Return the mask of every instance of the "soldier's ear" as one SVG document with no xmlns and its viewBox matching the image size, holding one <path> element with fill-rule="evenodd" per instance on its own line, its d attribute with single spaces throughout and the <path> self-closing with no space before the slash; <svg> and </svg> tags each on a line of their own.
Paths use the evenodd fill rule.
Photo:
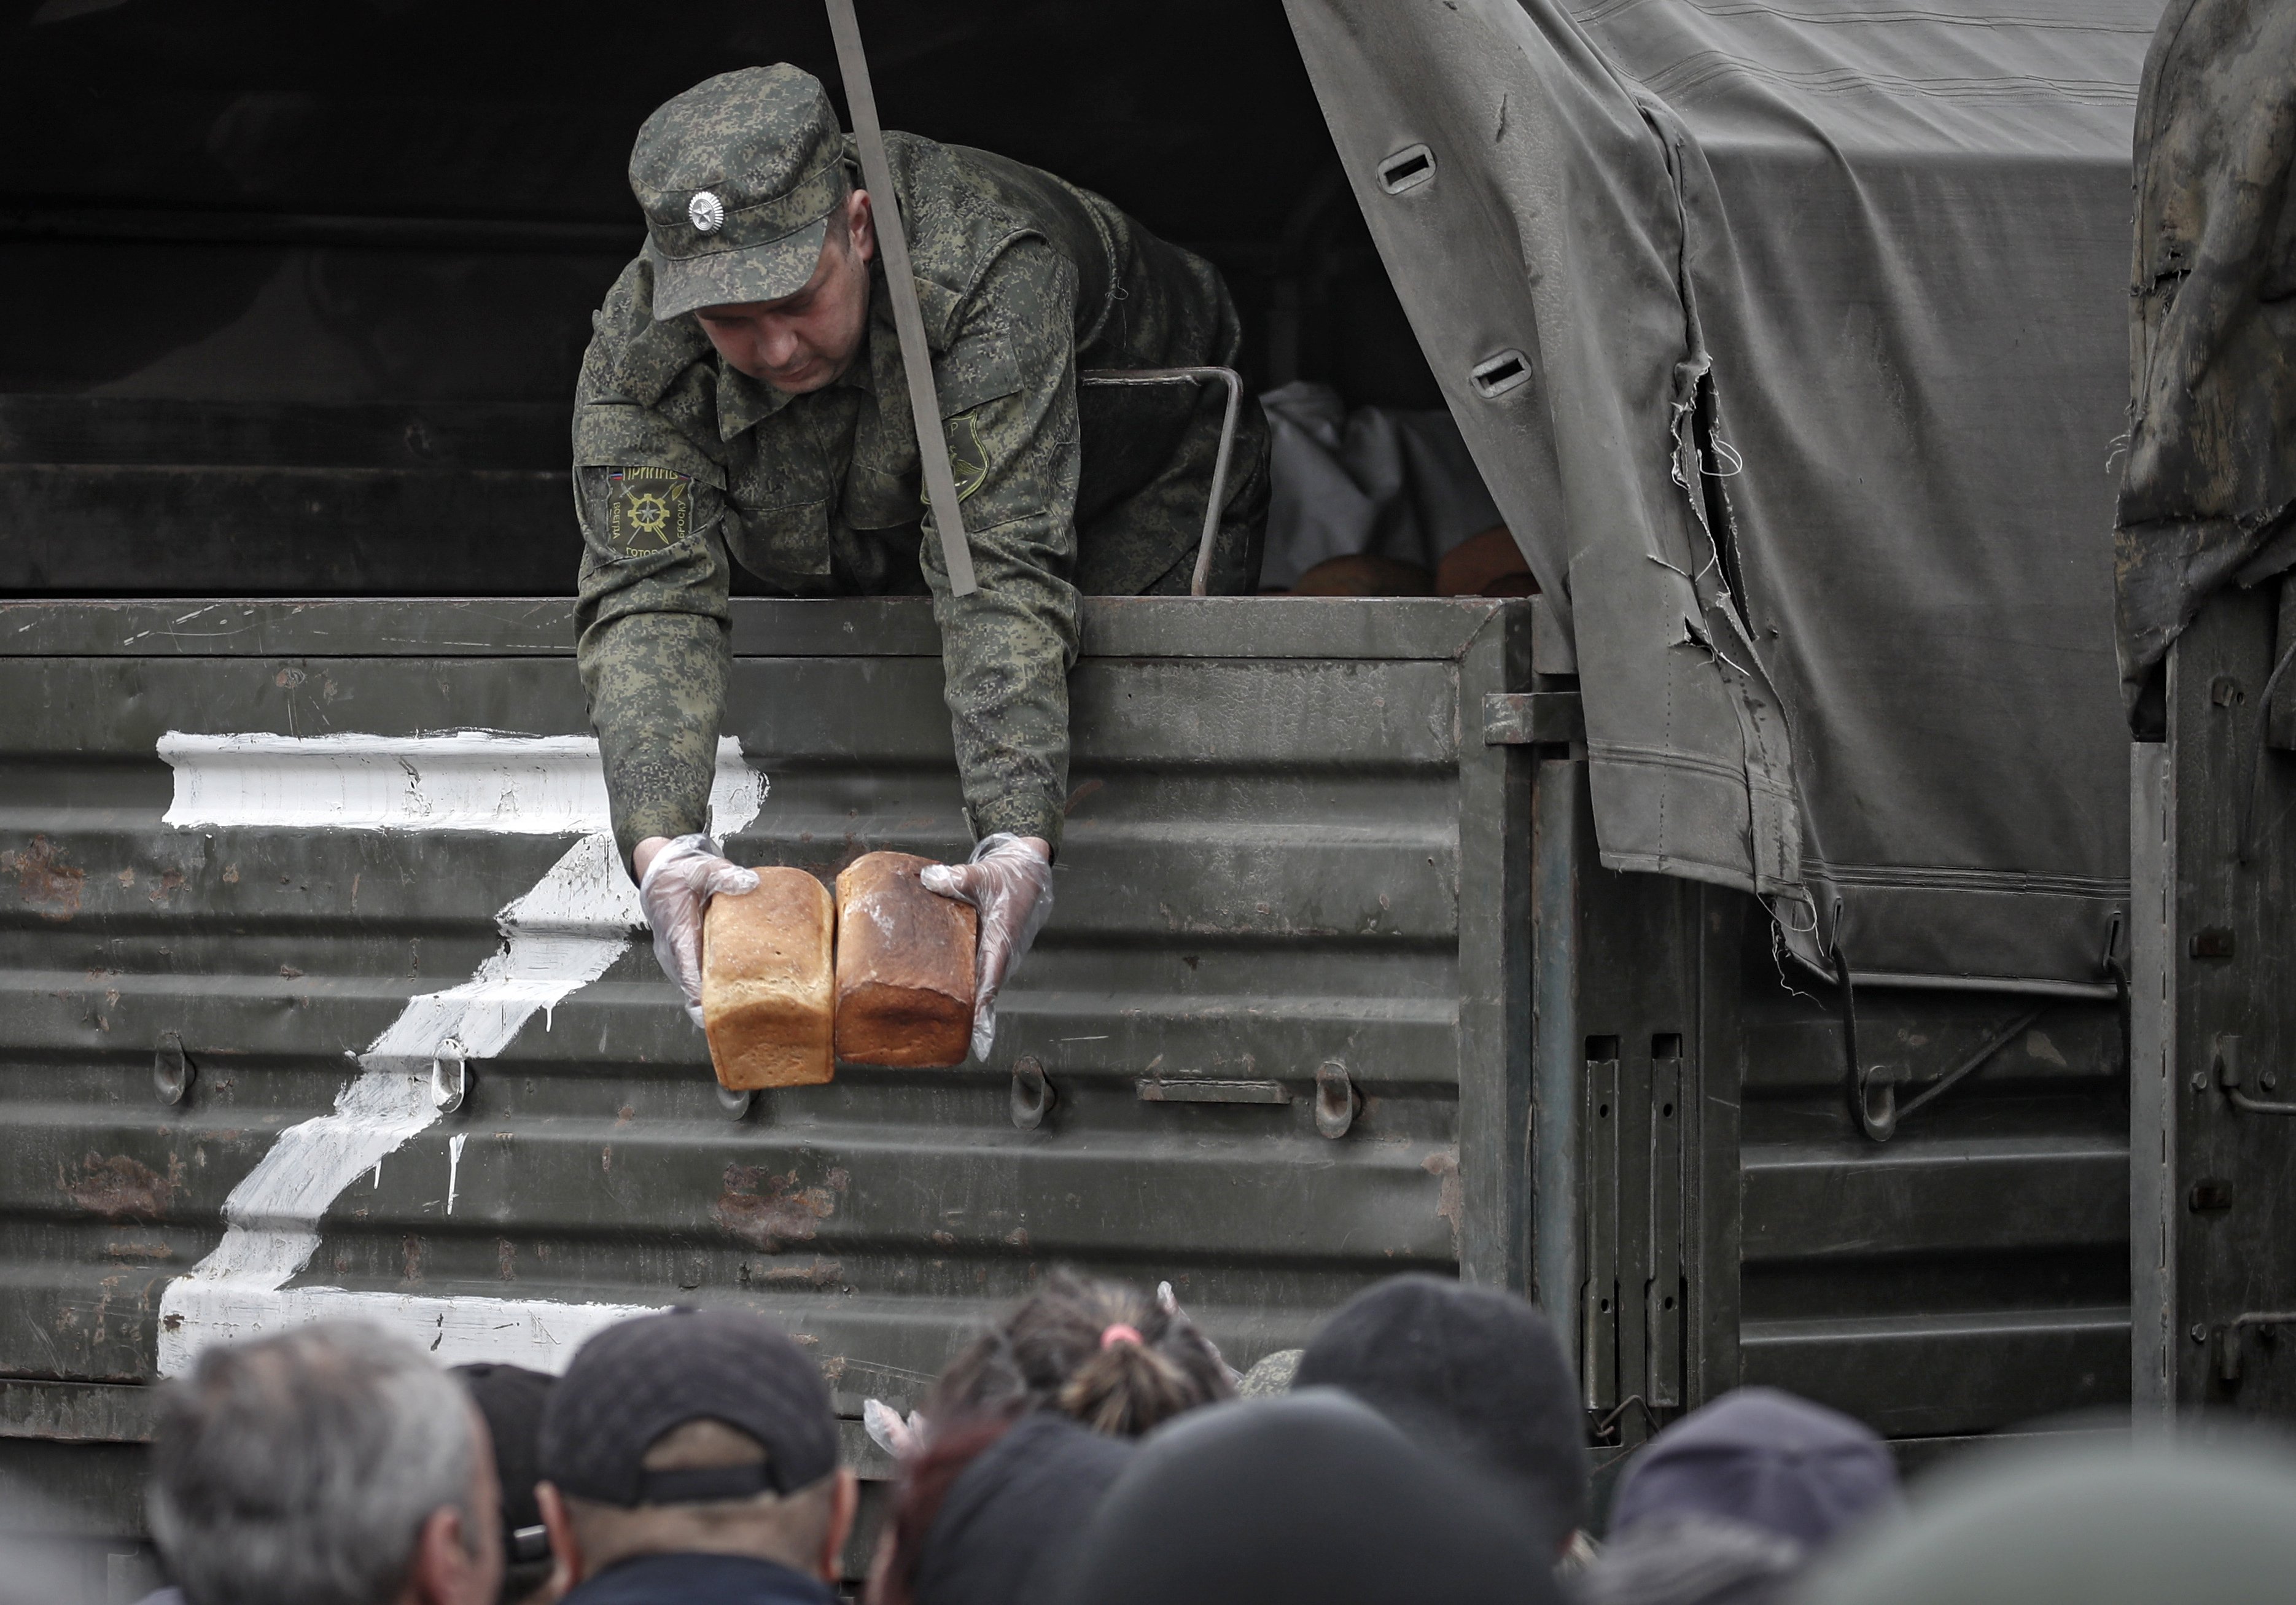
<svg viewBox="0 0 2296 1605">
<path fill-rule="evenodd" d="M 866 191 L 857 188 L 850 192 L 843 208 L 851 246 L 865 262 L 873 261 L 877 251 L 871 198 Z"/>
</svg>

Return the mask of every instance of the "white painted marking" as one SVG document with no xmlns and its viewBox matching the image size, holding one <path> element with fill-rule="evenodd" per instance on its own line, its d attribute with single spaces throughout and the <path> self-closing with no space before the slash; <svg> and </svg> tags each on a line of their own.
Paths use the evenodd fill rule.
<svg viewBox="0 0 2296 1605">
<path fill-rule="evenodd" d="M 467 1133 L 456 1133 L 448 1141 L 449 1175 L 449 1185 L 446 1205 L 447 1215 L 452 1216 L 455 1200 L 460 1160 L 467 1140 Z"/>
<path fill-rule="evenodd" d="M 357 1319 L 380 1325 L 424 1347 L 442 1365 L 506 1361 L 552 1373 L 561 1372 L 582 1341 L 606 1327 L 633 1316 L 660 1313 L 662 1306 L 505 1299 L 476 1295 L 439 1298 L 310 1286 L 256 1294 L 226 1285 L 204 1303 L 202 1314 L 222 1329 L 205 1335 L 200 1342 L 249 1337 L 330 1319 Z M 179 1356 L 173 1375 L 188 1364 L 195 1347 Z"/>
<path fill-rule="evenodd" d="M 332 1112 L 286 1130 L 225 1202 L 226 1232 L 217 1249 L 163 1292 L 157 1359 L 160 1375 L 180 1374 L 202 1346 L 344 1314 L 376 1321 L 422 1342 L 446 1362 L 508 1360 L 554 1372 L 591 1331 L 653 1307 L 475 1298 L 433 1298 L 323 1287 L 286 1288 L 316 1252 L 323 1214 L 358 1175 L 372 1171 L 378 1189 L 382 1159 L 441 1118 L 430 1094 L 430 1062 L 451 1039 L 472 1060 L 498 1055 L 532 1017 L 605 973 L 644 924 L 636 896 L 607 828 L 595 741 L 466 733 L 433 738 L 168 735 L 159 743 L 176 781 L 170 824 L 586 833 L 496 919 L 506 942 L 461 986 L 415 996 L 367 1049 Z M 722 837 L 744 828 L 761 808 L 767 785 L 725 738 L 712 789 L 712 830 Z M 451 1215 L 464 1136 L 449 1142 Z M 576 771 L 586 763 L 592 799 Z"/>
<path fill-rule="evenodd" d="M 174 797 L 165 822 L 176 827 L 254 826 L 366 830 L 472 831 L 525 834 L 588 833 L 611 828 L 598 746 L 594 738 L 517 736 L 480 730 L 430 736 L 391 737 L 347 733 L 316 737 L 167 733 L 157 749 L 175 771 Z M 753 818 L 765 796 L 765 777 L 744 765 L 736 740 L 721 738 L 711 798 L 713 815 Z"/>
</svg>

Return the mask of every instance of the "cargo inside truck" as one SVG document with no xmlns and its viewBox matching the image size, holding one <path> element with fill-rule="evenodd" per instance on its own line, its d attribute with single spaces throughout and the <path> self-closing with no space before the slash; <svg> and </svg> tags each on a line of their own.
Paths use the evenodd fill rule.
<svg viewBox="0 0 2296 1605">
<path fill-rule="evenodd" d="M 1862 1416 L 1915 1460 L 1973 1436 L 2129 1396 L 2126 755 L 2112 666 L 2108 455 L 2124 398 L 2128 121 L 2155 4 L 1957 5 L 1912 17 L 1524 1 L 861 6 L 887 126 L 1040 164 L 1217 264 L 1243 312 L 1247 386 L 1327 385 L 1341 406 L 1449 418 L 1527 561 L 1538 596 L 1090 598 L 1071 692 L 1074 754 L 1056 914 L 1010 992 L 992 1060 L 943 1072 L 843 1069 L 828 1088 L 727 1097 L 654 964 L 611 844 L 573 648 L 567 421 L 591 311 L 642 235 L 623 167 L 645 113 L 712 72 L 786 59 L 840 89 L 824 21 L 808 5 L 275 8 L 49 0 L 15 18 L 0 273 L 20 311 L 0 354 L 0 1465 L 88 1540 L 88 1598 L 134 1598 L 152 1386 L 207 1342 L 335 1313 L 381 1320 L 447 1358 L 558 1366 L 589 1331 L 631 1310 L 723 1301 L 767 1312 L 816 1353 L 865 1478 L 890 1469 L 860 1425 L 869 1398 L 906 1409 L 971 1331 L 1056 1263 L 1170 1286 L 1237 1367 L 1301 1342 L 1353 1291 L 1402 1269 L 1464 1275 L 1532 1295 L 1574 1339 L 1598 1462 L 1732 1386 L 1773 1382 Z M 712 814 L 736 858 L 831 872 L 866 850 L 966 851 L 931 605 L 917 597 L 786 601 L 750 591 L 734 602 L 734 675 Z"/>
</svg>

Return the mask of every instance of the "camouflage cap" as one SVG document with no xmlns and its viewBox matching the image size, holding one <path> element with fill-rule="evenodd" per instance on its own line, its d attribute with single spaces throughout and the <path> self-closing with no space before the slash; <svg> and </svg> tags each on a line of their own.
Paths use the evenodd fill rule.
<svg viewBox="0 0 2296 1605">
<path fill-rule="evenodd" d="M 785 63 L 719 75 L 685 91 L 653 111 L 638 133 L 628 169 L 632 189 L 647 218 L 648 238 L 642 253 L 654 271 L 653 313 L 666 320 L 704 307 L 775 299 L 802 290 L 817 266 L 828 217 L 849 193 L 842 134 L 824 87 L 814 76 Z"/>
</svg>

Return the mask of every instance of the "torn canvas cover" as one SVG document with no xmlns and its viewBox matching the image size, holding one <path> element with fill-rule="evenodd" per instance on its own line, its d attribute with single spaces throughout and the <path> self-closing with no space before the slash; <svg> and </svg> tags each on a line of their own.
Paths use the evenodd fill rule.
<svg viewBox="0 0 2296 1605">
<path fill-rule="evenodd" d="M 2174 640 L 2214 591 L 2229 581 L 2252 585 L 2296 565 L 2296 6 L 2286 0 L 2173 0 L 2146 65 L 2136 140 L 2136 210 L 2131 297 L 2130 436 L 2118 512 L 2116 559 L 2124 694 L 2132 707 Z"/>
<path fill-rule="evenodd" d="M 2103 988 L 2126 888 L 2125 754 L 2112 650 L 2111 456 L 2122 430 L 2129 137 L 2138 78 L 2160 0 L 1945 0 L 1916 9 L 1838 0 L 1746 6 L 1670 0 L 1288 0 L 1292 21 L 1356 193 L 1465 438 L 1548 595 L 1566 603 L 1581 670 L 1598 839 L 1605 864 L 1708 878 L 1765 894 L 1800 955 L 1815 962 L 1837 941 L 1861 979 L 2020 988 Z"/>
</svg>

